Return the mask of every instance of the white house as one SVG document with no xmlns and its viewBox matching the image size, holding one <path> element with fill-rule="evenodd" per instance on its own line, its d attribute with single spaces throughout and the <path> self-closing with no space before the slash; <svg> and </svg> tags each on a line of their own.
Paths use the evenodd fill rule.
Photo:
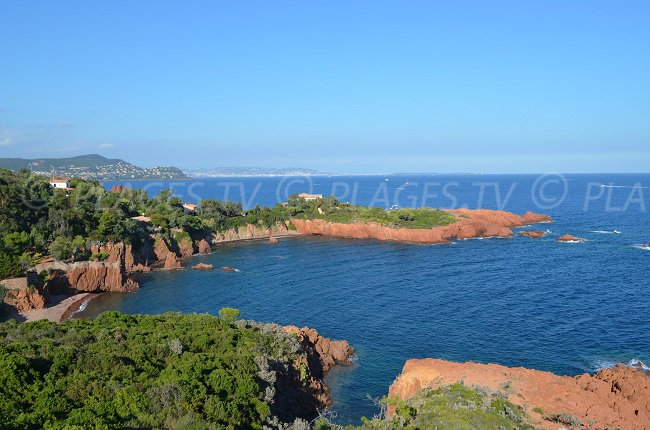
<svg viewBox="0 0 650 430">
<path fill-rule="evenodd" d="M 69 189 L 70 187 L 70 179 L 66 178 L 53 178 L 55 179 L 50 179 L 50 183 L 49 181 L 51 187 L 57 189 Z"/>
<path fill-rule="evenodd" d="M 197 205 L 189 203 L 185 203 L 184 205 L 183 203 L 184 212 L 188 214 L 193 213 L 195 213 L 197 209 Z"/>
<path fill-rule="evenodd" d="M 301 193 L 297 196 L 307 201 L 315 200 L 324 198 L 322 194 L 313 194 L 305 193 Z"/>
</svg>

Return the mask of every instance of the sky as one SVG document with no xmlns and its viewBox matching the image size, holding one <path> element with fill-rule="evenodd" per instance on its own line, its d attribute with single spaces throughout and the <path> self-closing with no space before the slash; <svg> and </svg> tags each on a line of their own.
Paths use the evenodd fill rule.
<svg viewBox="0 0 650 430">
<path fill-rule="evenodd" d="M 0 6 L 0 157 L 58 157 L 94 153 L 126 160 L 142 166 L 171 165 L 187 168 L 225 166 L 302 167 L 337 173 L 444 172 L 506 173 L 541 172 L 647 172 L 650 165 L 650 1 L 583 0 L 443 1 L 160 1 L 68 1 L 4 0 Z"/>
</svg>

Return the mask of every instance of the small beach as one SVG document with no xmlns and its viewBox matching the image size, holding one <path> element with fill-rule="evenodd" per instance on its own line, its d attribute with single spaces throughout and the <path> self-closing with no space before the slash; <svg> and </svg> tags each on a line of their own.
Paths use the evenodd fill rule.
<svg viewBox="0 0 650 430">
<path fill-rule="evenodd" d="M 58 296 L 53 299 L 55 304 L 43 309 L 36 309 L 25 312 L 22 312 L 14 316 L 26 322 L 46 319 L 53 322 L 60 322 L 70 318 L 82 305 L 84 303 L 97 296 L 97 294 L 87 293 L 81 293 L 66 298 Z"/>
</svg>

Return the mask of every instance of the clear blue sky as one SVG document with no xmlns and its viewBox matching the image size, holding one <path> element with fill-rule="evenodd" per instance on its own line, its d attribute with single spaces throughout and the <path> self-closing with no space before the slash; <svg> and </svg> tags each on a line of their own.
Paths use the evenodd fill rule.
<svg viewBox="0 0 650 430">
<path fill-rule="evenodd" d="M 184 167 L 237 166 L 299 166 L 337 172 L 434 172 L 647 171 L 650 164 L 650 1 L 635 1 L 341 1 L 50 1 L 4 0 L 0 5 L 0 156 L 30 158 L 98 153 L 147 166 L 169 164 Z"/>
</svg>

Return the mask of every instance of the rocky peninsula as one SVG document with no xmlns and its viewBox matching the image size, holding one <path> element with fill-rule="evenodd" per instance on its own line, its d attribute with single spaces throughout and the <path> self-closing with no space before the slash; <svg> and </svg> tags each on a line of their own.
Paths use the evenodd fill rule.
<svg viewBox="0 0 650 430">
<path fill-rule="evenodd" d="M 573 377 L 556 375 L 548 372 L 523 368 L 511 368 L 494 364 L 460 363 L 428 358 L 408 360 L 399 376 L 390 387 L 389 398 L 407 402 L 424 392 L 455 384 L 485 392 L 497 393 L 502 398 L 521 408 L 526 423 L 536 428 L 556 430 L 560 427 L 598 429 L 628 429 L 645 430 L 650 428 L 650 378 L 647 371 L 622 365 L 601 370 L 593 375 L 585 374 Z M 396 409 L 394 405 L 388 409 L 388 418 L 395 417 Z"/>
<path fill-rule="evenodd" d="M 433 244 L 448 243 L 452 240 L 460 240 L 476 238 L 507 237 L 515 236 L 511 228 L 543 222 L 549 222 L 553 219 L 546 215 L 527 212 L 522 216 L 507 211 L 480 209 L 476 210 L 466 209 L 457 209 L 445 211 L 456 217 L 456 221 L 449 224 L 425 229 L 421 228 L 397 228 L 370 222 L 336 223 L 320 219 L 305 220 L 299 219 L 292 220 L 293 224 L 300 233 L 308 235 L 318 235 L 358 239 L 374 239 L 388 241 L 398 241 L 414 243 Z"/>
</svg>

